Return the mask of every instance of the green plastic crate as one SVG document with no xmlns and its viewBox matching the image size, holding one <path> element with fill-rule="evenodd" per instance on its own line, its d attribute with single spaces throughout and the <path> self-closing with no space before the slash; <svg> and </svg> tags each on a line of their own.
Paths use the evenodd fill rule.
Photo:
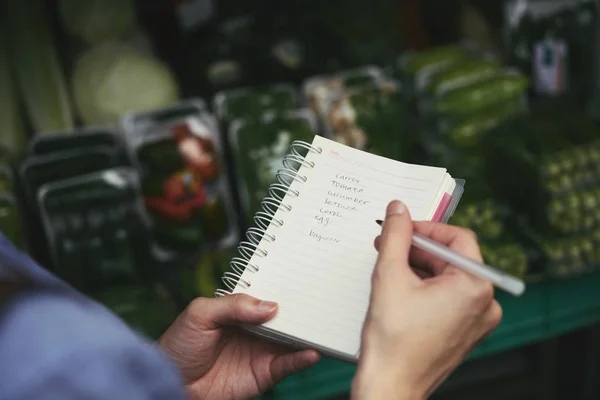
<svg viewBox="0 0 600 400">
<path fill-rule="evenodd" d="M 473 352 L 470 358 L 475 358 L 500 352 L 544 340 L 600 321 L 600 271 L 592 274 L 568 280 L 530 284 L 522 297 L 517 298 L 499 292 L 497 297 L 503 307 L 504 316 L 500 325 L 484 343 Z M 273 398 L 290 400 L 299 399 L 305 400 L 320 399 L 348 392 L 356 369 L 354 366 L 329 359 L 323 359 L 314 367 L 304 372 L 291 377 L 281 383 L 274 389 Z"/>
</svg>

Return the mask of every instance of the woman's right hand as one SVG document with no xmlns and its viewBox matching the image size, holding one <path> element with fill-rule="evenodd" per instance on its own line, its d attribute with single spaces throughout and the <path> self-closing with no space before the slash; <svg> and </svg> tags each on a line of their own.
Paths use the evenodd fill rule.
<svg viewBox="0 0 600 400">
<path fill-rule="evenodd" d="M 490 283 L 460 270 L 447 263 L 411 246 L 411 239 L 413 230 L 480 262 L 481 256 L 475 235 L 467 230 L 442 224 L 426 222 L 413 222 L 406 207 L 398 201 L 389 204 L 381 236 L 376 239 L 376 246 L 379 251 L 379 257 L 373 273 L 370 305 L 363 329 L 359 367 L 352 386 L 352 399 L 392 399 L 421 400 L 427 398 L 469 354 L 484 339 L 496 328 L 502 317 L 501 306 L 494 300 L 494 290 Z M 416 274 L 411 267 L 427 270 L 432 276 L 424 279 Z"/>
</svg>

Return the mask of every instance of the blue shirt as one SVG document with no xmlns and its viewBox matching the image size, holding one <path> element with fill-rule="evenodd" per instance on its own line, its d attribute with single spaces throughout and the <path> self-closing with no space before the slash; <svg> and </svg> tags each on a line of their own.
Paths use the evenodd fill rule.
<svg viewBox="0 0 600 400">
<path fill-rule="evenodd" d="M 4 236 L 0 233 L 0 276 L 16 277 L 29 283 L 30 288 L 19 292 L 0 305 L 0 400 L 120 400 L 176 400 L 185 398 L 183 385 L 176 369 L 159 350 L 136 334 L 107 309 L 79 293 L 16 249 Z"/>
</svg>

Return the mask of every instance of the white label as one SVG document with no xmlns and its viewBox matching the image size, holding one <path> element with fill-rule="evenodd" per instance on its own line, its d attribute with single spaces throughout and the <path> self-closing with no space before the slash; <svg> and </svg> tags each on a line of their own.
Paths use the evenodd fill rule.
<svg viewBox="0 0 600 400">
<path fill-rule="evenodd" d="M 534 46 L 533 68 L 535 83 L 535 88 L 538 93 L 547 94 L 560 94 L 564 92 L 566 88 L 567 44 L 561 40 L 546 40 L 541 42 L 537 42 Z"/>
<path fill-rule="evenodd" d="M 214 5 L 213 0 L 180 0 L 176 2 L 177 4 L 177 16 L 182 27 L 186 30 L 190 30 L 206 23 L 210 20 L 214 13 Z"/>
</svg>

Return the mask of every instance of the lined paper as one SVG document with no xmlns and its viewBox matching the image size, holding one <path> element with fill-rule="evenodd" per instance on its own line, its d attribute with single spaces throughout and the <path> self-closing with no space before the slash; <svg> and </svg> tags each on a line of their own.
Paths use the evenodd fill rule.
<svg viewBox="0 0 600 400">
<path fill-rule="evenodd" d="M 361 332 L 369 303 L 371 274 L 378 255 L 372 243 L 381 230 L 374 220 L 384 219 L 386 206 L 394 199 L 402 200 L 407 206 L 414 220 L 427 220 L 433 217 L 446 192 L 452 189 L 445 169 L 407 164 L 372 155 L 317 136 L 312 143 L 324 151 L 320 154 L 309 153 L 306 160 L 315 163 L 315 168 L 302 167 L 298 174 L 307 177 L 306 183 L 294 182 L 290 187 L 300 193 L 299 197 L 286 196 L 282 202 L 292 207 L 290 211 L 280 208 L 274 217 L 285 222 L 283 226 L 270 225 L 266 232 L 276 238 L 274 242 L 262 240 L 258 247 L 267 252 L 266 258 L 256 253 L 249 261 L 261 269 L 257 272 L 247 269 L 241 278 L 252 283 L 248 290 L 238 285 L 233 293 L 245 293 L 258 298 L 279 303 L 279 311 L 276 317 L 263 326 L 271 329 L 337 352 L 353 356 L 359 353 Z"/>
</svg>

